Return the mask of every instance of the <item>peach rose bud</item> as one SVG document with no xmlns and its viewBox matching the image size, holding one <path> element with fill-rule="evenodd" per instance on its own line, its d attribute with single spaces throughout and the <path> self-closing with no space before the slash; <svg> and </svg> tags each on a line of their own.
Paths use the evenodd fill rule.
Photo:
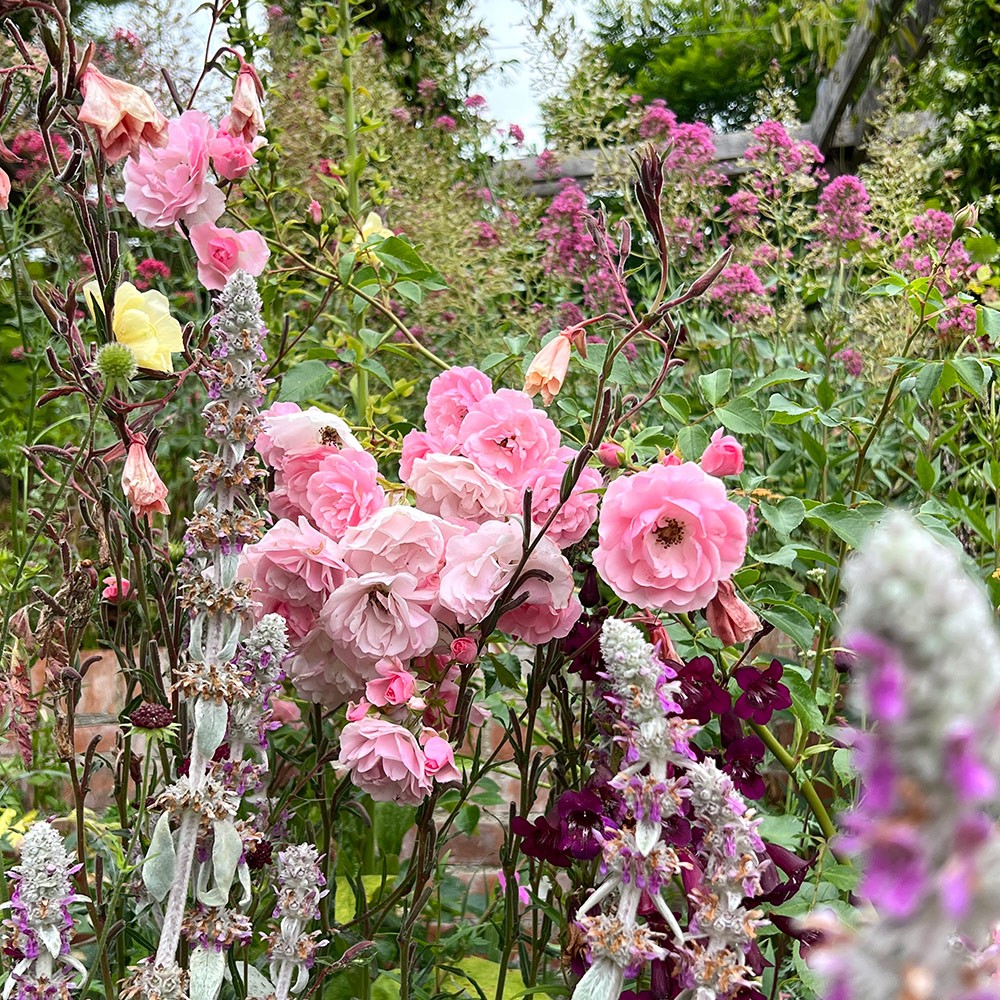
<svg viewBox="0 0 1000 1000">
<path fill-rule="evenodd" d="M 230 112 L 220 125 L 220 130 L 234 136 L 241 136 L 247 143 L 252 142 L 257 135 L 265 126 L 261 103 L 263 96 L 263 87 L 255 69 L 251 64 L 243 62 L 236 78 Z"/>
<path fill-rule="evenodd" d="M 563 332 L 556 336 L 538 352 L 528 367 L 523 391 L 533 397 L 540 391 L 545 405 L 549 405 L 560 390 L 567 374 L 571 350 L 571 340 Z"/>
<path fill-rule="evenodd" d="M 716 595 L 709 603 L 705 610 L 705 614 L 711 633 L 725 645 L 741 644 L 749 640 L 761 627 L 761 620 L 737 595 L 731 580 L 721 581 Z"/>
<path fill-rule="evenodd" d="M 144 516 L 150 517 L 155 512 L 169 515 L 169 508 L 166 502 L 168 490 L 160 478 L 147 452 L 145 435 L 137 434 L 132 437 L 127 454 L 122 479 L 122 489 L 136 517 L 140 519 Z"/>
<path fill-rule="evenodd" d="M 167 144 L 167 119 L 157 110 L 148 94 L 140 88 L 117 79 L 106 76 L 90 65 L 81 76 L 78 87 L 85 98 L 78 114 L 78 121 L 95 127 L 100 145 L 109 163 L 114 163 L 128 156 L 137 156 L 141 143 L 160 148 Z"/>
</svg>

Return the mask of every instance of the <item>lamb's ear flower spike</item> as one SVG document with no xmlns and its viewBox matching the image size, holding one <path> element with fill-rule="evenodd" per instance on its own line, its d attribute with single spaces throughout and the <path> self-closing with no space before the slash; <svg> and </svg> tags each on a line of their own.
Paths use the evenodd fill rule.
<svg viewBox="0 0 1000 1000">
<path fill-rule="evenodd" d="M 909 515 L 898 512 L 889 514 L 848 564 L 844 577 L 849 597 L 843 614 L 844 644 L 855 653 L 853 703 L 872 728 L 855 736 L 855 758 L 861 777 L 860 803 L 844 820 L 842 848 L 857 851 L 864 874 L 856 893 L 873 908 L 855 934 L 836 933 L 839 944 L 817 954 L 814 965 L 828 976 L 828 1000 L 876 1000 L 917 995 L 949 1000 L 996 996 L 997 954 L 991 938 L 1000 908 L 1000 839 L 994 820 L 1000 767 L 1000 643 L 991 606 L 981 586 L 966 575 L 958 552 L 942 544 Z"/>
</svg>

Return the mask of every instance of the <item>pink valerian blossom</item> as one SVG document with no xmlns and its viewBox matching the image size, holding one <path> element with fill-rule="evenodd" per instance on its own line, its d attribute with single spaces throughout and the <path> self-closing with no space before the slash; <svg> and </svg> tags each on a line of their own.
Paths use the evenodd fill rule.
<svg viewBox="0 0 1000 1000">
<path fill-rule="evenodd" d="M 417 87 L 418 95 L 422 98 L 426 98 L 434 94 L 438 87 L 438 82 L 430 78 L 426 78 L 419 81 Z"/>
<path fill-rule="evenodd" d="M 734 235 L 753 230 L 754 226 L 759 224 L 759 214 L 760 200 L 758 196 L 749 191 L 742 190 L 730 195 L 725 199 L 729 209 L 728 233 Z"/>
<path fill-rule="evenodd" d="M 599 501 L 598 491 L 603 485 L 602 476 L 597 469 L 585 467 L 566 502 L 561 508 L 546 532 L 546 536 L 560 548 L 565 548 L 582 540 L 596 520 Z M 560 449 L 560 453 L 540 468 L 537 473 L 526 478 L 523 490 L 531 490 L 531 518 L 535 526 L 542 527 L 559 504 L 563 477 L 577 454 L 571 449 Z"/>
<path fill-rule="evenodd" d="M 10 144 L 11 151 L 19 160 L 11 168 L 12 179 L 23 185 L 34 183 L 43 175 L 48 174 L 50 167 L 42 134 L 36 130 L 27 130 L 16 134 Z M 65 139 L 56 133 L 50 133 L 50 141 L 58 162 L 65 162 L 71 154 L 71 148 Z"/>
<path fill-rule="evenodd" d="M 310 519 L 329 537 L 338 541 L 347 529 L 362 523 L 370 516 L 384 507 L 386 502 L 385 492 L 378 482 L 378 468 L 376 460 L 367 452 L 349 449 L 337 450 L 323 457 L 306 484 L 306 497 Z"/>
<path fill-rule="evenodd" d="M 114 163 L 128 156 L 136 156 L 142 143 L 157 148 L 167 144 L 167 119 L 157 110 L 148 94 L 140 88 L 117 79 L 106 76 L 90 64 L 79 78 L 78 85 L 85 99 L 78 112 L 78 121 L 95 127 L 100 147 L 109 163 Z"/>
<path fill-rule="evenodd" d="M 198 261 L 198 278 L 208 290 L 220 290 L 225 287 L 228 278 L 238 270 L 242 270 L 253 276 L 261 274 L 270 256 L 270 252 L 262 236 L 253 230 L 238 233 L 231 229 L 218 227 L 213 223 L 208 222 L 190 227 L 190 240 Z"/>
<path fill-rule="evenodd" d="M 354 784 L 377 801 L 390 801 L 407 805 L 418 805 L 433 788 L 433 779 L 426 771 L 426 757 L 413 734 L 408 730 L 385 719 L 366 717 L 356 722 L 348 723 L 341 732 L 339 765 L 349 771 Z"/>
<path fill-rule="evenodd" d="M 169 514 L 169 508 L 166 502 L 168 489 L 159 476 L 146 448 L 147 438 L 142 434 L 132 434 L 126 457 L 121 483 L 123 491 L 137 520 L 146 517 L 151 520 L 153 513 Z"/>
<path fill-rule="evenodd" d="M 485 107 L 487 103 L 485 96 L 474 94 L 466 97 L 463 102 L 465 107 L 475 110 L 477 110 Z"/>
<path fill-rule="evenodd" d="M 262 430 L 255 441 L 255 448 L 265 463 L 273 468 L 282 469 L 287 453 L 305 451 L 323 446 L 361 450 L 361 446 L 344 420 L 336 415 L 312 406 L 303 411 L 296 403 L 276 403 L 261 413 Z"/>
<path fill-rule="evenodd" d="M 740 474 L 744 468 L 744 459 L 742 447 L 737 439 L 731 435 L 725 433 L 724 429 L 720 427 L 713 432 L 709 443 L 702 455 L 699 463 L 704 472 L 711 476 L 721 477 Z"/>
<path fill-rule="evenodd" d="M 412 119 L 410 111 L 404 107 L 397 107 L 391 109 L 389 113 L 395 120 L 401 124 L 410 124 Z"/>
<path fill-rule="evenodd" d="M 304 518 L 299 518 L 297 523 L 284 519 L 280 520 L 255 544 L 244 547 L 237 576 L 251 583 L 253 597 L 261 604 L 255 615 L 259 618 L 268 613 L 277 613 L 285 619 L 290 637 L 294 640 L 304 639 L 316 625 L 319 613 L 330 594 L 344 581 L 346 574 L 333 542 L 315 528 Z"/>
<path fill-rule="evenodd" d="M 485 471 L 471 459 L 462 456 L 431 453 L 424 457 L 414 459 L 405 482 L 415 494 L 415 504 L 418 509 L 448 520 L 478 523 L 517 513 L 518 490 Z"/>
<path fill-rule="evenodd" d="M 474 241 L 475 246 L 482 249 L 490 249 L 500 246 L 501 242 L 501 237 L 493 225 L 486 221 L 480 220 L 475 223 L 476 227 L 476 233 Z"/>
<path fill-rule="evenodd" d="M 746 514 L 727 497 L 723 481 L 708 475 L 692 461 L 676 466 L 655 465 L 641 473 L 620 477 L 607 486 L 599 519 L 599 543 L 593 559 L 599 574 L 619 597 L 644 608 L 656 608 L 678 613 L 704 608 L 715 595 L 721 582 L 728 579 L 742 564 L 746 546 L 747 526 Z"/>
<path fill-rule="evenodd" d="M 828 176 L 817 166 L 825 160 L 818 148 L 811 141 L 797 141 L 790 136 L 784 125 L 776 121 L 767 121 L 757 126 L 753 131 L 754 138 L 744 154 L 745 161 L 753 168 L 749 176 L 749 185 L 758 195 L 770 199 L 777 199 L 813 189 Z"/>
<path fill-rule="evenodd" d="M 773 308 L 764 298 L 768 293 L 759 276 L 753 268 L 744 264 L 731 264 L 720 276 L 709 290 L 709 297 L 722 307 L 723 315 L 737 326 L 748 326 L 759 320 L 774 315 Z"/>
<path fill-rule="evenodd" d="M 559 169 L 559 160 L 555 151 L 550 149 L 545 149 L 539 155 L 536 160 L 536 175 L 539 180 L 552 180 L 558 175 Z"/>
<path fill-rule="evenodd" d="M 154 279 L 169 280 L 171 276 L 171 271 L 168 265 L 155 259 L 150 258 L 142 261 L 136 266 L 136 278 L 134 284 L 141 291 L 147 290 Z"/>
<path fill-rule="evenodd" d="M 124 600 L 128 597 L 131 586 L 130 581 L 126 578 L 121 578 L 111 575 L 103 579 L 104 587 L 101 592 L 101 598 L 112 603 L 117 603 Z"/>
<path fill-rule="evenodd" d="M 511 123 L 508 127 L 508 133 L 514 144 L 519 146 L 523 144 L 525 140 L 525 136 L 523 131 L 519 125 Z"/>
<path fill-rule="evenodd" d="M 639 126 L 639 134 L 641 138 L 647 139 L 666 138 L 677 124 L 677 117 L 666 105 L 665 101 L 661 99 L 654 99 L 645 108 L 643 118 Z"/>
<path fill-rule="evenodd" d="M 956 340 L 973 336 L 977 328 L 977 311 L 974 303 L 963 299 L 956 295 L 948 297 L 945 301 L 947 310 L 939 319 L 936 327 L 938 334 L 942 337 Z"/>
<path fill-rule="evenodd" d="M 669 145 L 664 161 L 664 168 L 672 174 L 681 173 L 696 177 L 704 187 L 718 186 L 726 182 L 726 178 L 718 171 L 713 169 L 716 153 L 714 133 L 710 127 L 702 123 L 677 123 L 669 132 Z"/>
<path fill-rule="evenodd" d="M 457 127 L 457 124 L 454 118 L 449 115 L 439 115 L 434 121 L 434 126 L 442 131 L 450 133 L 455 131 Z"/>
<path fill-rule="evenodd" d="M 209 144 L 209 151 L 213 167 L 217 175 L 224 179 L 233 181 L 241 179 L 246 176 L 255 164 L 255 153 L 268 143 L 263 136 L 258 136 L 248 143 L 241 135 L 233 135 L 221 130 Z"/>
<path fill-rule="evenodd" d="M 860 376 L 864 370 L 864 359 L 860 352 L 852 348 L 844 348 L 833 355 L 833 360 L 839 361 L 850 375 L 856 377 Z"/>
<path fill-rule="evenodd" d="M 151 229 L 166 229 L 182 221 L 190 225 L 216 221 L 225 209 L 224 195 L 207 176 L 209 164 L 209 143 L 216 134 L 206 114 L 190 109 L 168 124 L 168 143 L 162 148 L 143 147 L 137 159 L 129 160 L 124 169 L 126 206 L 141 225 Z"/>
<path fill-rule="evenodd" d="M 456 441 L 465 418 L 475 404 L 492 395 L 493 387 L 490 378 L 475 368 L 467 367 L 457 367 L 448 370 L 435 377 L 428 388 L 427 401 L 423 414 L 427 433 L 445 443 Z"/>
<path fill-rule="evenodd" d="M 816 208 L 817 221 L 815 230 L 835 245 L 855 241 L 864 241 L 871 237 L 871 229 L 864 217 L 870 212 L 870 200 L 864 184 L 856 175 L 840 175 L 824 187 L 817 201 Z"/>
</svg>

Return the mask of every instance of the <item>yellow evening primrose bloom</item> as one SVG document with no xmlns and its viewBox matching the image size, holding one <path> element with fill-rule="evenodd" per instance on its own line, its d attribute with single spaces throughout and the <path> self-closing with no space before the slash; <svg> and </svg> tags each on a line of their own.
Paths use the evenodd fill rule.
<svg viewBox="0 0 1000 1000">
<path fill-rule="evenodd" d="M 364 248 L 364 244 L 374 237 L 388 238 L 394 235 L 393 231 L 386 226 L 377 212 L 370 212 L 360 227 L 360 232 L 354 238 L 351 245 L 351 249 L 357 251 L 358 259 L 370 264 L 374 267 L 378 267 L 378 261 L 370 249 Z"/>
<path fill-rule="evenodd" d="M 133 284 L 125 282 L 116 289 L 113 317 L 113 332 L 116 340 L 132 350 L 140 367 L 155 371 L 168 373 L 173 371 L 172 353 L 181 352 L 183 347 L 180 323 L 170 315 L 168 299 L 160 292 L 155 290 L 140 292 Z M 82 290 L 92 315 L 95 308 L 102 308 L 99 288 L 96 282 L 91 282 Z"/>
</svg>

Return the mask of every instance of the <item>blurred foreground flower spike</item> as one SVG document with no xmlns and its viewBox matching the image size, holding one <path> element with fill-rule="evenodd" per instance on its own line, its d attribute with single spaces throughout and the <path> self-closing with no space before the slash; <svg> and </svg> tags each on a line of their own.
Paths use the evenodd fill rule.
<svg viewBox="0 0 1000 1000">
<path fill-rule="evenodd" d="M 162 149 L 167 143 L 167 119 L 157 110 L 148 94 L 140 88 L 103 74 L 93 66 L 88 66 L 80 78 L 79 86 L 84 99 L 78 115 L 79 122 L 94 126 L 102 150 L 109 163 L 115 163 L 128 156 L 137 156 L 141 143 Z"/>
</svg>

